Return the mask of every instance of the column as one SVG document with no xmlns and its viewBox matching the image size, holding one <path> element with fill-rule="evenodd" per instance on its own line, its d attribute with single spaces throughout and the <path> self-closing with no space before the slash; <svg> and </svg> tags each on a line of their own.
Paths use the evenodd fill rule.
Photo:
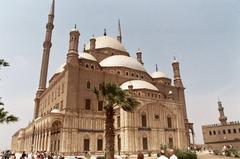
<svg viewBox="0 0 240 159">
<path fill-rule="evenodd" d="M 51 146 L 51 132 L 52 131 L 48 130 L 48 134 L 47 147 L 47 152 L 50 152 L 51 148 L 50 150 Z"/>
</svg>

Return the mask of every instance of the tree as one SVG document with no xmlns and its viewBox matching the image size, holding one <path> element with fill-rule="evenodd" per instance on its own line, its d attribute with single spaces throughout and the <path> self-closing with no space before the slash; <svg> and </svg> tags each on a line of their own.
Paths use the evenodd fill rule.
<svg viewBox="0 0 240 159">
<path fill-rule="evenodd" d="M 101 89 L 100 87 L 98 91 L 95 87 L 94 92 L 96 94 L 98 101 L 100 97 L 103 98 L 103 103 L 104 103 L 103 107 L 105 111 L 105 118 L 106 116 L 105 123 L 105 137 L 106 159 L 113 159 L 115 150 L 114 151 L 115 140 L 115 136 L 114 119 L 115 109 L 119 107 L 121 109 L 128 112 L 133 112 L 138 105 L 140 104 L 136 99 L 132 97 L 130 93 L 121 89 L 120 87 L 115 84 L 111 83 L 106 83 L 108 84 L 102 84 Z"/>
<path fill-rule="evenodd" d="M 4 106 L 4 102 L 3 104 L 0 100 L 0 124 L 5 123 L 14 122 L 18 121 L 18 117 L 15 116 L 11 114 L 9 116 L 9 112 L 5 110 L 3 106 Z M 2 67 L 6 67 L 9 66 L 9 63 L 4 60 L 5 59 L 0 59 L 0 70 Z"/>
</svg>

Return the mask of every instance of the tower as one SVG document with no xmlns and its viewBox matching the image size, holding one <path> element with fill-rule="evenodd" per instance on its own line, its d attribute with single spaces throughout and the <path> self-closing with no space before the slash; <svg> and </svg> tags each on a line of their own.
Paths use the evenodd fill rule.
<svg viewBox="0 0 240 159">
<path fill-rule="evenodd" d="M 122 38 L 121 29 L 120 18 L 118 21 L 118 33 L 117 40 L 122 43 Z"/>
<path fill-rule="evenodd" d="M 76 28 L 76 24 L 74 28 L 70 33 L 69 48 L 68 50 L 66 62 L 67 76 L 67 87 L 68 85 L 67 91 L 67 95 L 66 104 L 68 111 L 72 111 L 72 113 L 76 113 L 78 111 L 76 111 L 78 104 L 78 94 L 79 76 L 79 58 L 78 49 L 80 33 L 78 29 Z"/>
<path fill-rule="evenodd" d="M 227 118 L 224 114 L 224 109 L 222 105 L 222 103 L 219 99 L 218 101 L 218 110 L 220 115 L 219 120 L 221 123 L 221 124 L 225 125 L 227 122 Z"/>
<path fill-rule="evenodd" d="M 174 86 L 178 88 L 178 97 L 179 103 L 182 105 L 180 106 L 184 117 L 184 121 L 185 125 L 186 135 L 188 142 L 189 145 L 190 143 L 190 128 L 192 131 L 192 136 L 193 134 L 193 123 L 189 123 L 187 115 L 186 103 L 185 99 L 185 95 L 184 91 L 185 89 L 182 82 L 180 74 L 179 62 L 177 61 L 175 57 L 174 58 L 174 59 L 172 63 L 173 70 L 174 76 Z M 194 142 L 194 139 L 193 140 Z"/>
<path fill-rule="evenodd" d="M 174 56 L 174 61 L 172 63 L 173 70 L 174 76 L 174 85 L 177 87 L 183 87 L 183 85 L 180 74 L 179 62 L 177 61 L 175 57 Z"/>
<path fill-rule="evenodd" d="M 72 29 L 70 33 L 69 48 L 67 55 L 67 64 L 71 64 L 78 65 L 78 51 L 79 39 L 80 33 L 78 29 L 76 28 L 76 24 L 73 30 Z"/>
<path fill-rule="evenodd" d="M 50 50 L 52 46 L 52 41 L 51 43 L 52 36 L 52 32 L 54 28 L 54 23 L 53 25 L 54 20 L 55 4 L 55 0 L 53 0 L 52 3 L 50 11 L 48 17 L 48 22 L 46 26 L 46 30 L 45 39 L 43 45 L 43 51 L 42 60 L 40 77 L 38 90 L 37 91 L 35 101 L 34 115 L 34 119 L 38 117 L 38 116 L 39 98 L 46 88 L 47 77 L 49 60 Z"/>
<path fill-rule="evenodd" d="M 139 48 L 136 53 L 137 59 L 137 61 L 143 65 L 144 64 L 142 58 L 142 53 Z"/>
</svg>

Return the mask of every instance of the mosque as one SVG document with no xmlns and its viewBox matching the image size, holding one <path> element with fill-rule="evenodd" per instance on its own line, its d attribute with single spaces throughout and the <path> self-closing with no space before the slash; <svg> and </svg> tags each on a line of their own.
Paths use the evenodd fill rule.
<svg viewBox="0 0 240 159">
<path fill-rule="evenodd" d="M 179 62 L 175 59 L 172 63 L 174 77 L 171 78 L 156 68 L 156 72 L 149 74 L 144 67 L 144 63 L 142 57 L 142 53 L 139 49 L 136 53 L 136 58 L 131 57 L 129 53 L 122 43 L 122 38 L 120 21 L 118 27 L 118 36 L 115 38 L 108 36 L 105 31 L 104 36 L 92 37 L 82 52 L 78 50 L 80 32 L 76 27 L 70 31 L 69 49 L 66 55 L 66 61 L 51 77 L 47 86 L 47 79 L 50 49 L 52 45 L 51 41 L 54 24 L 55 1 L 53 0 L 46 27 L 46 34 L 43 49 L 41 69 L 39 86 L 34 100 L 35 102 L 34 117 L 32 121 L 28 126 L 17 131 L 12 137 L 12 150 L 19 152 L 25 151 L 30 152 L 43 151 L 52 152 L 64 155 L 81 155 L 88 151 L 94 154 L 103 154 L 105 149 L 104 128 L 105 114 L 103 108 L 103 99 L 97 100 L 93 90 L 95 88 L 100 88 L 103 83 L 114 82 L 124 90 L 130 91 L 131 93 L 141 104 L 134 113 L 129 113 L 119 108 L 116 108 L 115 121 L 115 146 L 116 154 L 136 154 L 139 150 L 146 153 L 153 152 L 158 152 L 160 148 L 164 146 L 181 149 L 187 148 L 190 143 L 190 136 L 193 136 L 193 124 L 188 121 L 184 91 L 185 89 L 180 74 Z"/>
</svg>

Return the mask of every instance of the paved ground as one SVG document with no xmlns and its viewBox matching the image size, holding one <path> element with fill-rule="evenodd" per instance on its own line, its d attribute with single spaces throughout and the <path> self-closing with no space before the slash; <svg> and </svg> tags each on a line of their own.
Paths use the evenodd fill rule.
<svg viewBox="0 0 240 159">
<path fill-rule="evenodd" d="M 208 153 L 210 152 L 205 152 L 207 151 L 199 153 L 198 154 L 198 159 L 237 159 L 235 158 L 230 157 L 218 156 L 210 154 Z"/>
</svg>

